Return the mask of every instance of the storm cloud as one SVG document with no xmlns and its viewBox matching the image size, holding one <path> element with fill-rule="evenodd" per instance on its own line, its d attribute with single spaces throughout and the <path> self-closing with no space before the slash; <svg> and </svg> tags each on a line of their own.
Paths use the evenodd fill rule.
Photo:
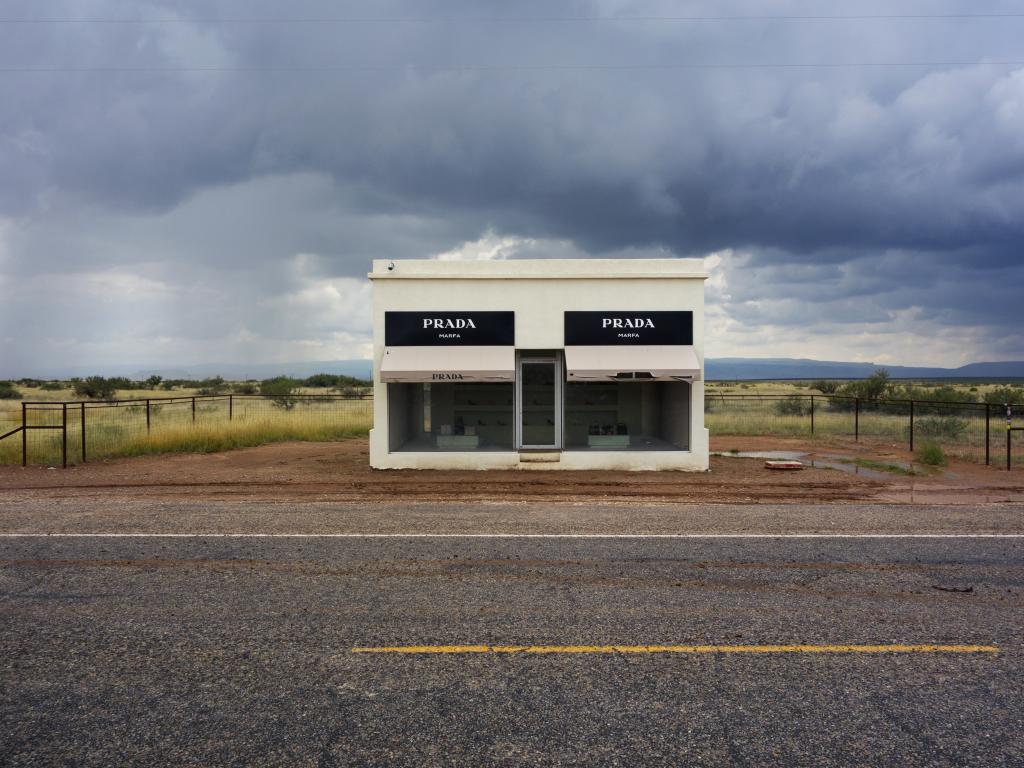
<svg viewBox="0 0 1024 768">
<path fill-rule="evenodd" d="M 336 5 L 324 2 L 96 2 L 6 3 L 0 36 L 0 376 L 68 365 L 136 363 L 141 367 L 227 360 L 282 361 L 366 356 L 369 331 L 366 274 L 371 258 L 491 258 L 672 255 L 710 257 L 708 354 L 819 357 L 953 365 L 972 360 L 1024 358 L 1018 294 L 1024 281 L 1024 17 L 951 18 L 965 7 L 956 2 L 834 3 L 822 19 L 822 5 L 809 2 L 668 3 L 619 1 L 567 3 L 397 2 Z M 1014 14 L 1013 3 L 990 2 L 969 8 L 975 14 Z"/>
</svg>

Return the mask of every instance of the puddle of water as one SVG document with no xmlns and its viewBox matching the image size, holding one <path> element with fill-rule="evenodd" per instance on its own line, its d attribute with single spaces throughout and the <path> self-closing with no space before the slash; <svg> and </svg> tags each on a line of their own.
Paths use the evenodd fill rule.
<svg viewBox="0 0 1024 768">
<path fill-rule="evenodd" d="M 813 467 L 834 469 L 849 474 L 861 476 L 873 479 L 891 480 L 894 476 L 892 473 L 862 467 L 849 460 L 843 461 L 832 458 L 823 457 L 810 460 L 809 465 Z"/>
<path fill-rule="evenodd" d="M 802 460 L 807 454 L 803 452 L 789 451 L 740 451 L 738 452 L 713 452 L 712 455 L 725 457 L 746 458 L 753 458 L 769 460 Z"/>
<path fill-rule="evenodd" d="M 713 452 L 713 456 L 775 460 L 801 461 L 807 466 L 813 468 L 825 468 L 837 470 L 848 474 L 861 476 L 873 479 L 890 480 L 894 477 L 893 473 L 862 467 L 858 465 L 850 458 L 833 455 L 814 456 L 809 458 L 807 452 L 789 451 L 739 451 L 737 452 Z M 910 469 L 910 465 L 904 462 L 894 460 L 885 462 L 906 469 Z"/>
</svg>

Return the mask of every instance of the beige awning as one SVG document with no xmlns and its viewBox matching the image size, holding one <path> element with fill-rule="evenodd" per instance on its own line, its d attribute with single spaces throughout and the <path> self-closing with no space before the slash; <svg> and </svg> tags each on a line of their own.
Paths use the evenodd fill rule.
<svg viewBox="0 0 1024 768">
<path fill-rule="evenodd" d="M 515 357 L 514 346 L 428 346 L 424 347 L 403 346 L 385 348 L 380 367 L 381 382 L 488 382 L 515 381 Z"/>
<path fill-rule="evenodd" d="M 702 376 L 700 363 L 692 346 L 658 345 L 640 346 L 573 346 L 564 348 L 568 381 L 601 380 L 700 380 Z"/>
</svg>

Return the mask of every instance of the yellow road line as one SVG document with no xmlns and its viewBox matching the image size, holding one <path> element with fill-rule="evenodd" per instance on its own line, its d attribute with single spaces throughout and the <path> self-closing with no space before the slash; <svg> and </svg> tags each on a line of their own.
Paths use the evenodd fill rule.
<svg viewBox="0 0 1024 768">
<path fill-rule="evenodd" d="M 792 644 L 788 645 L 422 645 L 367 647 L 352 647 L 351 653 L 388 654 L 516 654 L 654 654 L 659 653 L 682 654 L 771 654 L 794 653 L 839 654 L 857 653 L 866 654 L 897 653 L 999 653 L 999 647 L 991 645 L 946 644 Z"/>
</svg>

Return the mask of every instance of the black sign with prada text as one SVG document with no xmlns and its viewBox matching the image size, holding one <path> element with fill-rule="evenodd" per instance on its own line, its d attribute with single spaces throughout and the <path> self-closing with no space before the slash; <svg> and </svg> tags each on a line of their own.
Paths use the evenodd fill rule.
<svg viewBox="0 0 1024 768">
<path fill-rule="evenodd" d="M 693 311 L 565 311 L 564 316 L 566 346 L 643 345 L 693 345 Z"/>
<path fill-rule="evenodd" d="M 449 311 L 425 312 L 387 311 L 385 315 L 385 346 L 513 346 L 515 341 L 514 311 L 480 311 L 458 312 Z"/>
</svg>

